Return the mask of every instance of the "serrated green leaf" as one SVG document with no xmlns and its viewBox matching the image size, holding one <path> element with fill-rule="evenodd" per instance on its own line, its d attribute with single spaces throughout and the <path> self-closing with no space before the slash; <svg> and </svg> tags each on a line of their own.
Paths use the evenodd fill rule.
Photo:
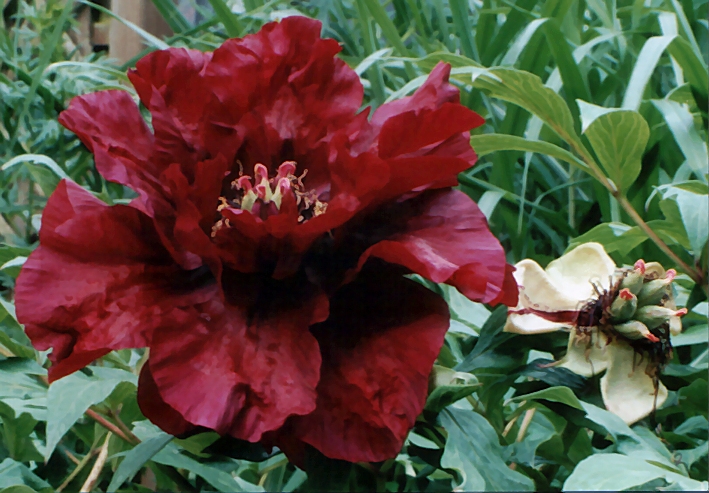
<svg viewBox="0 0 709 493">
<path fill-rule="evenodd" d="M 587 137 L 604 170 L 607 175 L 621 191 L 626 191 L 634 183 L 641 171 L 641 161 L 649 136 L 649 128 L 646 122 L 638 112 L 619 110 L 600 115 L 590 123 L 584 133 Z"/>
</svg>

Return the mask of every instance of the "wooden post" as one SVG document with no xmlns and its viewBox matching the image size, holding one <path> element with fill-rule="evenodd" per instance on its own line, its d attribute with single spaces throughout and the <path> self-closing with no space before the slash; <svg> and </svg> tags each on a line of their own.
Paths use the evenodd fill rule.
<svg viewBox="0 0 709 493">
<path fill-rule="evenodd" d="M 112 11 L 117 15 L 133 23 L 159 38 L 169 36 L 173 33 L 158 11 L 150 0 L 112 0 Z M 133 30 L 116 19 L 112 19 L 109 35 L 109 56 L 125 63 L 142 51 L 145 47 L 141 37 Z"/>
</svg>

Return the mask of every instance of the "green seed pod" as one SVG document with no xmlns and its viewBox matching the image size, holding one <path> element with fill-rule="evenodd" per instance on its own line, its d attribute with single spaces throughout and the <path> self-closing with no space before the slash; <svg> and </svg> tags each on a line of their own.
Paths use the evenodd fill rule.
<svg viewBox="0 0 709 493">
<path fill-rule="evenodd" d="M 638 300 L 638 306 L 654 305 L 660 303 L 665 296 L 669 296 L 670 292 L 670 286 L 671 279 L 658 279 L 645 282 L 637 296 Z"/>
<path fill-rule="evenodd" d="M 628 289 L 626 288 L 621 290 L 617 298 L 611 303 L 610 312 L 613 322 L 623 322 L 631 319 L 637 308 L 637 297 Z"/>
<path fill-rule="evenodd" d="M 659 339 L 649 331 L 649 329 L 643 323 L 636 320 L 632 320 L 621 324 L 615 325 L 614 328 L 618 333 L 631 340 L 638 340 L 644 338 L 651 340 L 653 342 L 657 342 Z"/>
<path fill-rule="evenodd" d="M 636 270 L 632 270 L 626 275 L 621 282 L 620 287 L 622 289 L 628 289 L 632 294 L 636 295 L 640 292 L 643 287 L 644 279 L 644 274 Z"/>
<path fill-rule="evenodd" d="M 675 310 L 660 306 L 651 305 L 638 308 L 635 314 L 635 319 L 645 324 L 649 329 L 653 329 L 669 321 L 671 316 L 680 316 L 686 313 L 686 309 L 679 310 Z"/>
</svg>

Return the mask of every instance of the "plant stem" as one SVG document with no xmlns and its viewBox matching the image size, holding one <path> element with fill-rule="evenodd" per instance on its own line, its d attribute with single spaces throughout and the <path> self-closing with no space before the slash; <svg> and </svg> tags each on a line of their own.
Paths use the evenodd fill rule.
<svg viewBox="0 0 709 493">
<path fill-rule="evenodd" d="M 106 461 L 108 454 L 108 448 L 109 440 L 112 435 L 113 434 L 109 431 L 99 452 L 98 456 L 86 480 L 80 490 L 81 493 L 90 492 L 95 486 L 99 478 Z"/>
<path fill-rule="evenodd" d="M 116 424 L 123 432 L 127 436 L 133 439 L 139 443 L 140 441 L 131 431 L 125 423 L 120 419 L 119 412 L 112 410 L 114 409 L 109 409 L 109 413 L 114 420 Z"/>
<path fill-rule="evenodd" d="M 95 454 L 97 450 L 92 448 L 82 459 L 77 465 L 77 466 L 57 489 L 57 493 L 60 493 L 64 488 L 70 484 L 73 480 L 81 471 L 84 467 Z"/>
<path fill-rule="evenodd" d="M 518 443 L 522 441 L 531 422 L 537 409 L 538 408 L 535 407 L 528 409 L 525 413 L 516 438 L 514 442 Z M 511 463 L 509 469 L 516 470 L 517 463 Z"/>
<path fill-rule="evenodd" d="M 140 441 L 133 433 L 129 431 L 128 434 L 124 433 L 119 427 L 112 423 L 92 409 L 89 409 L 84 413 L 102 426 L 111 432 L 115 434 L 128 443 L 132 445 L 137 445 Z"/>
<path fill-rule="evenodd" d="M 598 165 L 585 148 L 567 135 L 565 139 L 572 148 L 588 166 L 593 176 L 604 186 L 636 224 L 660 249 L 682 269 L 686 272 L 695 283 L 701 286 L 706 290 L 705 281 L 704 277 L 701 272 L 686 263 L 670 249 L 668 245 L 655 233 L 634 208 L 625 196 L 603 173 Z"/>
<path fill-rule="evenodd" d="M 646 234 L 651 240 L 691 277 L 694 282 L 700 285 L 704 284 L 702 273 L 691 267 L 676 255 L 659 237 L 640 216 L 627 199 L 626 197 L 622 196 L 616 198 L 621 206 L 626 212 Z"/>
</svg>

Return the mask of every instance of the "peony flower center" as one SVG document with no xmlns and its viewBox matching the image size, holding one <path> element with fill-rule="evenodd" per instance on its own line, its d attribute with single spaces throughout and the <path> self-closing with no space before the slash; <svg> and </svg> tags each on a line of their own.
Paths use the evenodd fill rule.
<svg viewBox="0 0 709 493">
<path fill-rule="evenodd" d="M 327 203 L 319 200 L 317 192 L 313 190 L 307 190 L 302 180 L 307 175 L 307 169 L 299 176 L 295 176 L 296 166 L 295 161 L 285 161 L 278 167 L 276 175 L 269 178 L 268 168 L 260 162 L 254 166 L 254 177 L 246 175 L 240 170 L 239 177 L 230 182 L 227 193 L 220 197 L 216 210 L 218 214 L 210 236 L 214 237 L 219 229 L 230 226 L 228 217 L 224 217 L 223 211 L 228 210 L 235 213 L 246 211 L 264 220 L 273 215 L 279 214 L 283 208 L 285 200 L 292 200 L 297 211 L 299 224 L 305 222 L 326 212 Z"/>
</svg>

